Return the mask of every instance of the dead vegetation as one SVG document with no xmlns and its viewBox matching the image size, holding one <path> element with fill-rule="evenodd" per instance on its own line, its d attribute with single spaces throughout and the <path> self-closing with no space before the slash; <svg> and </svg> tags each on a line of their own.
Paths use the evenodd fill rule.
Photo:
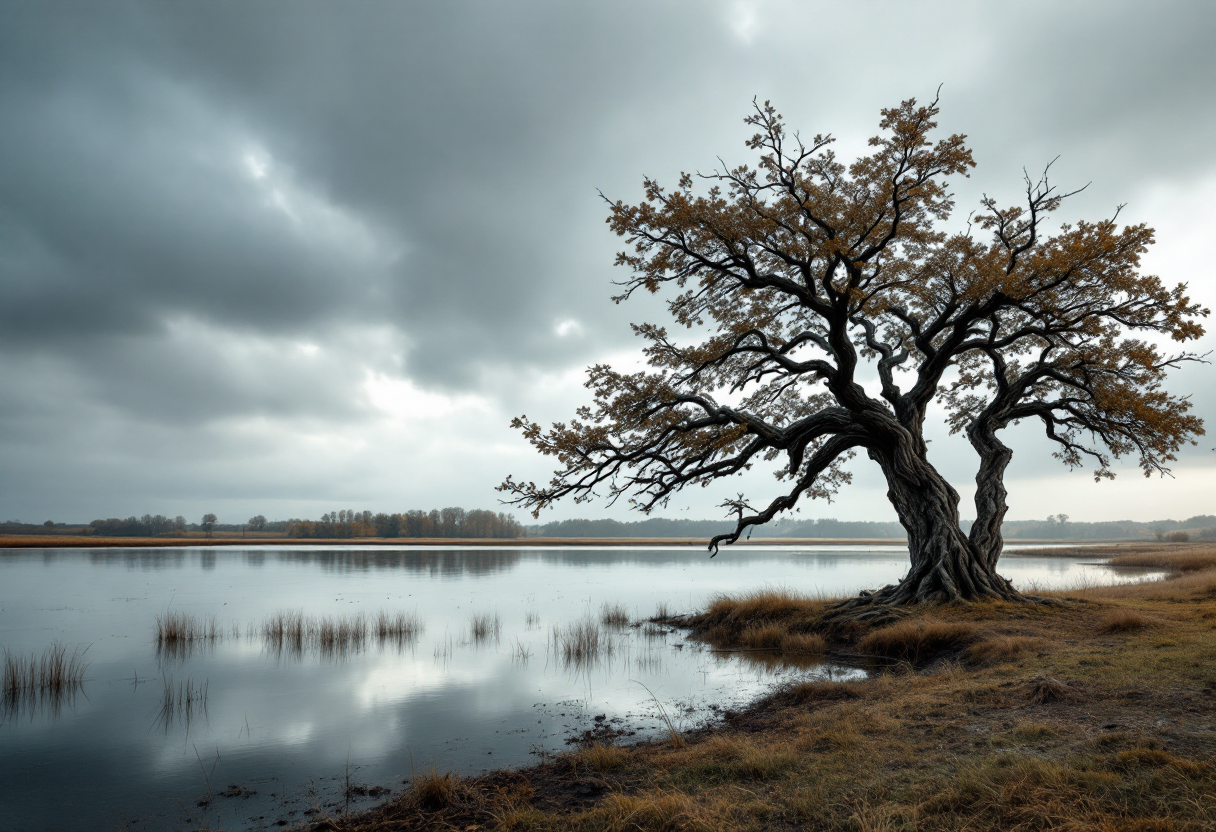
<svg viewBox="0 0 1216 832">
<path fill-rule="evenodd" d="M 563 626 L 555 624 L 550 631 L 548 646 L 549 651 L 563 666 L 576 669 L 592 665 L 603 659 L 611 658 L 616 653 L 616 643 L 610 633 L 597 621 L 589 617 Z"/>
<path fill-rule="evenodd" d="M 601 608 L 601 614 L 600 619 L 602 624 L 607 627 L 619 629 L 629 626 L 630 618 L 627 608 L 623 604 L 617 603 L 612 604 L 604 603 Z"/>
<path fill-rule="evenodd" d="M 52 711 L 57 711 L 82 689 L 87 665 L 84 659 L 87 649 L 73 649 L 70 653 L 64 644 L 54 643 L 41 652 L 27 655 L 4 651 L 2 699 L 4 715 L 12 715 L 24 709 L 45 706 Z"/>
<path fill-rule="evenodd" d="M 498 642 L 501 636 L 502 624 L 500 616 L 496 611 L 491 613 L 474 613 L 470 620 L 470 634 L 473 643 L 478 645 L 489 642 Z"/>
<path fill-rule="evenodd" d="M 416 781 L 404 797 L 339 825 L 350 832 L 420 829 L 609 830 L 832 830 L 862 832 L 1050 830 L 1077 832 L 1195 832 L 1216 827 L 1216 591 L 1216 569 L 1183 569 L 1168 563 L 1172 578 L 1147 584 L 1081 589 L 1053 594 L 1054 605 L 995 602 L 917 607 L 872 622 L 840 622 L 824 616 L 829 602 L 780 591 L 716 601 L 701 615 L 679 620 L 716 647 L 781 657 L 786 638 L 819 637 L 829 655 L 870 664 L 870 677 L 857 681 L 810 680 L 778 692 L 716 727 L 681 734 L 682 746 L 666 741 L 623 747 L 596 744 L 522 772 L 503 772 L 462 780 L 433 774 Z M 1208 555 L 1171 543 L 1170 550 L 1190 563 Z"/>
<path fill-rule="evenodd" d="M 374 617 L 363 613 L 343 615 L 307 615 L 297 609 L 277 612 L 265 619 L 258 628 L 250 628 L 251 633 L 257 631 L 266 650 L 275 654 L 299 657 L 306 653 L 313 653 L 329 659 L 341 658 L 364 650 L 373 642 L 380 647 L 394 646 L 400 649 L 414 646 L 425 626 L 415 613 L 379 611 Z"/>
</svg>

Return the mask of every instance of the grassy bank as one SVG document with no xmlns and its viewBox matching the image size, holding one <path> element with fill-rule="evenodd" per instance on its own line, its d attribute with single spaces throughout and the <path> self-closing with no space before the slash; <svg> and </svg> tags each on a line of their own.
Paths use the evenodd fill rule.
<svg viewBox="0 0 1216 832">
<path fill-rule="evenodd" d="M 1151 583 L 1054 593 L 1051 604 L 984 603 L 901 610 L 870 624 L 832 622 L 824 616 L 830 602 L 777 593 L 721 599 L 684 623 L 717 648 L 743 650 L 768 661 L 820 652 L 871 666 L 872 677 L 857 683 L 810 682 L 782 691 L 711 729 L 638 746 L 595 745 L 530 769 L 467 779 L 431 772 L 420 774 L 406 792 L 370 814 L 323 820 L 319 827 L 354 831 L 422 829 L 659 830 L 1098 830 L 1105 832 L 1162 832 L 1216 827 L 1216 547 L 1172 545 L 1119 553 L 1122 566 L 1171 569 L 1171 578 Z"/>
</svg>

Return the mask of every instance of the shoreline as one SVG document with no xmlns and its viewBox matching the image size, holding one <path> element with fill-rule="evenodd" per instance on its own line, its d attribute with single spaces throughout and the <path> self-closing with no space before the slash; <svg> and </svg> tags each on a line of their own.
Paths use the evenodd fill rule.
<svg viewBox="0 0 1216 832">
<path fill-rule="evenodd" d="M 383 805 L 354 814 L 322 817 L 307 828 L 354 832 L 443 828 L 535 830 L 759 830 L 801 828 L 832 830 L 1004 830 L 1012 828 L 1178 832 L 1216 827 L 1216 547 L 1206 544 L 1140 544 L 1113 548 L 1128 567 L 1152 564 L 1172 570 L 1165 580 L 1046 593 L 1048 604 L 978 603 L 899 609 L 883 620 L 825 625 L 827 603 L 773 593 L 722 602 L 685 620 L 690 635 L 726 649 L 743 647 L 763 627 L 821 639 L 829 656 L 847 650 L 876 664 L 870 678 L 855 682 L 814 681 L 783 688 L 713 725 L 666 739 L 618 746 L 608 737 L 537 765 L 467 777 L 427 771 Z"/>
</svg>

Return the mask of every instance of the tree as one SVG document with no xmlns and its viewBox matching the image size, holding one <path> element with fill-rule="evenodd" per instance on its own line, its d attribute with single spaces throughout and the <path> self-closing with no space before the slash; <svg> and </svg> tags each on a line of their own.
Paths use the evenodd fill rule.
<svg viewBox="0 0 1216 832">
<path fill-rule="evenodd" d="M 845 462 L 861 451 L 880 467 L 910 548 L 910 569 L 900 583 L 855 600 L 854 605 L 1018 596 L 996 570 L 1006 505 L 1004 473 L 1013 453 L 999 436 L 1009 424 L 1037 419 L 1069 468 L 1092 461 L 1097 479 L 1112 477 L 1111 458 L 1134 456 L 1145 474 L 1166 473 L 1179 448 L 1204 430 L 1185 400 L 1162 390 L 1166 370 L 1201 357 L 1187 352 L 1164 354 L 1156 342 L 1196 340 L 1208 311 L 1189 300 L 1184 284 L 1170 288 L 1140 270 L 1140 257 L 1154 239 L 1146 225 L 1117 226 L 1117 217 L 1047 228 L 1047 220 L 1067 196 L 1042 178 L 1025 178 L 1025 205 L 1005 208 L 985 195 L 978 212 L 956 231 L 943 228 L 955 207 L 946 180 L 975 166 L 962 134 L 931 141 L 939 106 L 908 101 L 884 111 L 871 153 L 846 166 L 836 159 L 826 134 L 805 142 L 767 102 L 745 120 L 757 131 L 746 144 L 759 154 L 759 164 L 682 177 L 674 190 L 646 178 L 643 203 L 610 202 L 609 225 L 631 245 L 616 261 L 631 270 L 617 303 L 640 290 L 671 293 L 666 306 L 675 323 L 706 338 L 684 345 L 657 324 L 636 325 L 650 368 L 627 374 L 599 364 L 587 372 L 594 403 L 548 430 L 522 416 L 512 422 L 541 453 L 557 457 L 559 469 L 547 486 L 508 479 L 499 487 L 535 515 L 558 499 L 630 496 L 633 506 L 647 513 L 687 486 L 733 476 L 765 460 L 777 462 L 784 494 L 755 508 L 744 495 L 726 502 L 735 528 L 710 540 L 712 552 L 809 498 L 829 498 L 851 478 Z M 957 493 L 930 461 L 923 426 L 934 401 L 945 407 L 952 432 L 963 432 L 979 457 L 974 523 L 968 535 L 960 529 Z"/>
<path fill-rule="evenodd" d="M 267 521 L 265 516 L 259 514 L 249 518 L 248 525 L 250 529 L 256 532 L 261 532 L 265 530 Z"/>
<path fill-rule="evenodd" d="M 217 516 L 211 512 L 203 516 L 201 524 L 201 527 L 207 537 L 210 538 L 217 522 Z"/>
</svg>

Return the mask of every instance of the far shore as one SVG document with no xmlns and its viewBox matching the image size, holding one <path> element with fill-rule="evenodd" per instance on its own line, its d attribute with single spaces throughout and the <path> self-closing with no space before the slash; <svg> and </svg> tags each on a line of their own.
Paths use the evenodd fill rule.
<svg viewBox="0 0 1216 832">
<path fill-rule="evenodd" d="M 472 547 L 624 547 L 650 546 L 707 548 L 707 538 L 579 538 L 535 537 L 502 539 L 490 538 L 348 538 L 336 539 L 241 536 L 230 533 L 211 537 L 107 537 L 87 535 L 0 535 L 0 549 L 59 548 L 122 548 L 260 546 L 323 546 L 336 547 L 359 546 L 424 547 L 445 546 Z M 890 538 L 754 538 L 738 542 L 735 546 L 906 546 L 906 540 Z M 1092 555 L 1094 546 L 1121 547 L 1147 545 L 1149 541 L 1123 540 L 1065 541 L 1033 539 L 1006 541 L 1006 545 L 1046 545 L 1084 548 Z M 1061 550 L 1052 549 L 1052 554 L 1061 554 Z"/>
</svg>

